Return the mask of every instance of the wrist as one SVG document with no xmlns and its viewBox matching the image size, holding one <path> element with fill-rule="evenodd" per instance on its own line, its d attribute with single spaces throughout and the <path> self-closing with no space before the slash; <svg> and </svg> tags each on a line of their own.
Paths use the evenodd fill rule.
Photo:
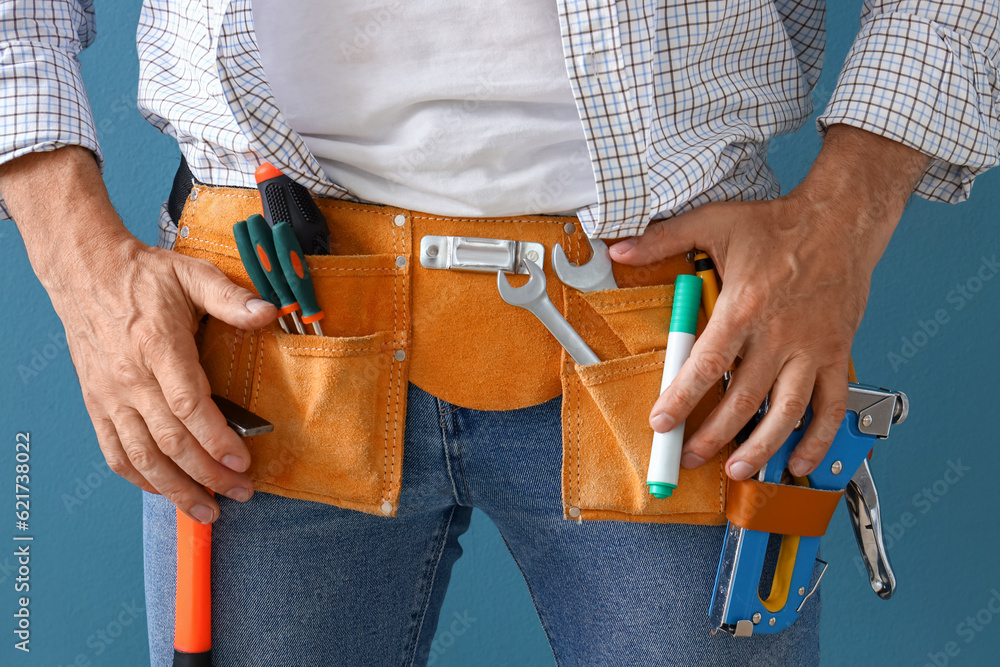
<svg viewBox="0 0 1000 667">
<path fill-rule="evenodd" d="M 27 154 L 0 166 L 0 191 L 18 227 L 35 273 L 46 289 L 57 287 L 71 277 L 67 275 L 66 266 L 87 265 L 92 250 L 139 242 L 127 231 L 110 201 L 93 154 L 89 150 L 76 146 L 68 146 L 52 151 Z"/>
<path fill-rule="evenodd" d="M 852 205 L 881 217 L 900 217 L 909 197 L 930 163 L 930 157 L 901 143 L 849 125 L 835 124 L 828 129 L 821 151 L 800 187 L 814 193 L 821 193 L 826 199 L 837 198 L 846 206 Z"/>
<path fill-rule="evenodd" d="M 803 182 L 788 195 L 787 199 L 799 205 L 809 217 L 826 226 L 826 232 L 839 237 L 846 243 L 858 249 L 862 262 L 867 270 L 872 270 L 882 255 L 901 217 L 909 196 L 930 163 L 929 157 L 900 143 L 854 127 L 838 124 L 830 127 L 820 153 Z"/>
</svg>

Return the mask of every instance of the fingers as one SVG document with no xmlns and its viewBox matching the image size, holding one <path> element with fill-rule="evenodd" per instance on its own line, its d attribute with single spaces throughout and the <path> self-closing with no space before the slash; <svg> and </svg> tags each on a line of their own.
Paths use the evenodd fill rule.
<svg viewBox="0 0 1000 667">
<path fill-rule="evenodd" d="M 804 359 L 794 358 L 786 363 L 778 375 L 771 390 L 769 409 L 765 417 L 755 429 L 749 439 L 732 454 L 726 464 L 727 473 L 731 479 L 740 480 L 749 478 L 762 468 L 785 441 L 805 414 L 813 389 L 815 374 L 811 364 Z M 741 376 L 743 369 L 742 365 L 735 377 Z"/>
<path fill-rule="evenodd" d="M 248 330 L 260 328 L 274 321 L 277 317 L 277 309 L 270 303 L 261 299 L 256 295 L 230 281 L 219 268 L 206 261 L 193 259 L 188 261 L 176 262 L 175 269 L 177 276 L 199 313 L 207 313 L 233 326 Z"/>
<path fill-rule="evenodd" d="M 644 265 L 668 257 L 684 253 L 697 247 L 708 250 L 713 246 L 713 232 L 709 227 L 720 223 L 720 216 L 725 210 L 723 206 L 718 204 L 709 204 L 672 218 L 651 222 L 641 236 L 630 238 L 610 246 L 611 258 L 620 263 L 632 265 Z"/>
<path fill-rule="evenodd" d="M 163 400 L 163 393 L 154 382 L 149 386 L 136 389 L 135 402 L 152 438 L 161 452 L 171 460 L 192 479 L 200 485 L 239 501 L 247 501 L 252 494 L 252 486 L 247 476 L 234 471 L 214 460 L 171 411 Z"/>
<path fill-rule="evenodd" d="M 776 384 L 775 377 L 779 375 L 781 361 L 774 356 L 751 351 L 735 373 L 722 401 L 696 432 L 690 436 L 684 446 L 682 462 L 686 467 L 697 467 L 731 441 L 757 412 L 770 390 L 774 400 L 786 401 L 782 391 L 788 381 L 781 377 Z M 733 474 L 742 475 L 741 479 L 750 476 L 757 468 L 749 467 L 760 455 L 745 456 L 741 460 L 734 455 L 729 462 L 730 467 L 734 467 Z M 747 441 L 737 452 L 747 454 L 757 446 Z M 811 377 L 809 386 L 805 387 L 806 397 L 803 402 L 807 402 L 811 384 Z M 755 434 L 761 429 L 759 425 Z M 764 457 L 765 462 L 769 454 Z"/>
<path fill-rule="evenodd" d="M 99 445 L 105 457 L 106 462 L 112 471 L 134 485 L 147 492 L 158 493 L 155 489 L 135 468 L 131 463 L 123 448 L 117 432 L 111 419 L 106 416 L 97 417 L 94 410 L 88 407 L 95 429 Z"/>
<path fill-rule="evenodd" d="M 805 434 L 790 456 L 788 468 L 793 475 L 800 476 L 811 473 L 820 463 L 829 449 L 838 431 L 846 413 L 846 405 L 848 389 L 847 376 L 847 364 L 846 360 L 841 364 L 824 367 L 817 372 L 816 384 L 812 399 L 813 417 Z"/>
<path fill-rule="evenodd" d="M 724 316 L 724 307 L 717 307 L 717 316 L 711 320 L 695 343 L 690 356 L 671 383 L 656 401 L 650 415 L 650 425 L 656 432 L 667 432 L 687 417 L 704 395 L 722 376 L 732 363 L 743 344 L 745 335 Z"/>
<path fill-rule="evenodd" d="M 205 524 L 213 522 L 219 513 L 219 507 L 210 494 L 203 488 L 195 483 L 172 462 L 167 456 L 160 451 L 150 434 L 145 422 L 138 412 L 129 407 L 122 407 L 112 414 L 114 425 L 130 462 L 139 473 L 160 493 L 195 521 Z"/>
<path fill-rule="evenodd" d="M 160 394 L 159 402 L 165 401 L 169 411 L 212 458 L 230 469 L 242 473 L 250 466 L 250 455 L 245 443 L 227 424 L 221 412 L 211 399 L 211 390 L 203 369 L 198 362 L 198 353 L 193 339 L 189 336 L 178 336 L 147 352 L 147 362 L 157 383 Z M 225 489 L 212 486 L 214 490 L 226 493 Z"/>
</svg>

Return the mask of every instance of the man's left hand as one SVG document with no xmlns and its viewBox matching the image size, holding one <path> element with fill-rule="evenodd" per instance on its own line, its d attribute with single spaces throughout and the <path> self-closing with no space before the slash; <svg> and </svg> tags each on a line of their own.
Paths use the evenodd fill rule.
<svg viewBox="0 0 1000 667">
<path fill-rule="evenodd" d="M 735 451 L 726 464 L 727 475 L 739 481 L 756 473 L 787 438 L 812 401 L 813 420 L 788 462 L 791 474 L 799 476 L 813 471 L 828 450 L 846 412 L 847 370 L 852 341 L 863 317 L 874 267 L 884 252 L 914 186 L 927 167 L 930 158 L 913 149 L 854 127 L 835 125 L 829 128 L 823 148 L 805 180 L 786 196 L 770 201 L 711 203 L 673 218 L 651 223 L 643 235 L 611 246 L 611 258 L 624 264 L 643 265 L 697 248 L 712 256 L 723 283 L 712 318 L 676 378 L 655 403 L 649 421 L 654 430 L 664 433 L 685 418 L 739 356 L 741 360 L 723 399 L 697 431 L 686 438 L 681 465 L 697 467 L 731 441 L 756 412 L 770 391 L 770 410 L 748 440 Z"/>
</svg>

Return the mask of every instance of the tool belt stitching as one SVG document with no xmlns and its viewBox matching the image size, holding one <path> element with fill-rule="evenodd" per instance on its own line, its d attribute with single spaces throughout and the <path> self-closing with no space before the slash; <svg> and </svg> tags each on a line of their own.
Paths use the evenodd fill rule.
<svg viewBox="0 0 1000 667">
<path fill-rule="evenodd" d="M 326 271 L 337 272 L 358 271 L 390 275 L 399 273 L 399 269 L 388 268 L 366 267 L 353 268 L 349 267 L 317 267 L 309 269 L 311 273 L 322 272 Z"/>
<path fill-rule="evenodd" d="M 584 383 L 588 386 L 591 386 L 595 384 L 600 384 L 600 382 L 593 382 L 593 380 L 624 374 L 630 374 L 641 370 L 647 368 L 655 366 L 662 366 L 664 362 L 661 361 L 634 366 L 631 366 L 626 368 L 590 376 L 584 379 Z M 653 351 L 656 353 L 661 353 L 663 351 Z"/>
<path fill-rule="evenodd" d="M 566 216 L 552 216 L 560 219 L 553 220 L 539 220 L 525 219 L 503 218 L 446 218 L 451 222 L 481 222 L 500 223 L 523 224 L 531 224 L 566 225 Z M 437 221 L 442 219 L 442 217 L 412 215 L 413 219 Z M 577 251 L 579 254 L 579 243 L 578 241 Z"/>
<path fill-rule="evenodd" d="M 265 331 L 265 333 L 275 339 L 277 346 L 281 348 L 292 352 L 305 351 L 332 352 L 372 352 L 377 351 L 388 346 L 395 347 L 395 341 L 386 341 L 376 346 L 364 347 L 354 347 L 350 346 L 340 347 L 320 347 L 288 345 L 280 342 L 273 332 Z"/>
<path fill-rule="evenodd" d="M 225 254 L 233 256 L 232 248 L 226 245 L 211 241 L 195 237 L 189 235 L 186 240 L 192 242 L 197 242 L 222 248 L 227 251 Z"/>
<path fill-rule="evenodd" d="M 235 364 L 237 344 L 232 344 L 232 352 L 227 377 L 226 393 L 225 396 L 230 396 L 231 385 L 232 381 L 232 375 Z M 240 339 L 243 330 L 239 330 L 241 333 L 235 338 Z"/>
<path fill-rule="evenodd" d="M 396 372 L 396 364 L 390 364 L 390 387 L 395 386 L 395 402 L 391 396 L 391 391 L 386 403 L 385 442 L 386 449 L 385 456 L 388 460 L 390 444 L 388 430 L 389 409 L 395 403 L 395 414 L 393 418 L 393 424 L 392 457 L 390 470 L 388 475 L 384 476 L 383 483 L 383 497 L 389 497 L 388 489 L 391 488 L 395 473 L 395 444 L 398 435 L 399 387 L 400 382 L 393 379 Z M 400 279 L 399 272 L 393 282 L 393 301 L 394 337 L 399 336 L 401 340 L 397 341 L 402 349 L 406 333 L 399 326 L 399 316 L 398 295 Z M 397 232 L 403 234 L 403 256 L 408 258 L 404 228 L 393 226 L 393 247 L 395 252 L 397 245 Z M 405 309 L 404 305 L 403 322 L 404 329 L 407 325 Z"/>
<path fill-rule="evenodd" d="M 259 396 L 259 390 L 261 382 L 264 353 L 263 336 L 257 336 L 259 349 L 258 358 L 258 365 L 256 373 L 257 379 L 254 390 L 253 406 L 252 410 L 256 410 Z"/>
<path fill-rule="evenodd" d="M 603 304 L 593 305 L 594 309 L 600 311 L 607 310 L 626 305 L 631 305 L 643 303 L 659 303 L 664 301 L 664 298 L 652 298 L 648 299 L 627 301 L 617 302 L 613 304 Z"/>
<path fill-rule="evenodd" d="M 247 400 L 247 389 L 250 384 L 250 364 L 247 364 L 245 381 L 243 385 L 243 405 L 248 405 Z M 251 331 L 250 333 L 249 346 L 251 350 L 255 349 L 254 346 L 255 332 Z M 241 336 L 239 340 L 242 346 L 245 336 Z"/>
</svg>

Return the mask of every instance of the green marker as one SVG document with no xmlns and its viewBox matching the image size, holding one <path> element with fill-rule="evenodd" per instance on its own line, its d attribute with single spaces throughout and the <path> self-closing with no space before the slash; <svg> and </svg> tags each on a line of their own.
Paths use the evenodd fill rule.
<svg viewBox="0 0 1000 667">
<path fill-rule="evenodd" d="M 694 343 L 703 281 L 700 277 L 689 275 L 679 275 L 675 282 L 670 326 L 660 390 L 661 395 L 672 382 L 690 355 Z M 685 424 L 683 420 L 667 433 L 654 432 L 650 461 L 647 477 L 647 485 L 651 494 L 660 499 L 669 497 L 677 487 Z"/>
<path fill-rule="evenodd" d="M 296 298 L 302 309 L 302 323 L 311 324 L 314 334 L 322 336 L 323 332 L 319 322 L 325 315 L 317 303 L 307 263 L 300 244 L 291 226 L 286 222 L 278 222 L 272 229 L 276 252 L 286 281 Z"/>
</svg>

